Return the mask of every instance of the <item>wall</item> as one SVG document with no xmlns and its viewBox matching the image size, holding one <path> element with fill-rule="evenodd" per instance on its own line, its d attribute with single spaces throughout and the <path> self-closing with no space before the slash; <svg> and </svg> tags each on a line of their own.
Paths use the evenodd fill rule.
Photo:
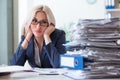
<svg viewBox="0 0 120 80">
<path fill-rule="evenodd" d="M 12 34 L 13 31 L 13 15 L 12 11 L 13 13 L 12 4 L 12 0 L 0 0 L 0 65 L 3 64 L 9 64 L 9 61 L 13 52 L 13 35 L 12 37 L 13 33 Z"/>
</svg>

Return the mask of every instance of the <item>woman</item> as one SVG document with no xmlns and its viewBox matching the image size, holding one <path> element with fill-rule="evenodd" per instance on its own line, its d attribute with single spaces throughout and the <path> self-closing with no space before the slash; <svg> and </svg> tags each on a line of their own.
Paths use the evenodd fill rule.
<svg viewBox="0 0 120 80">
<path fill-rule="evenodd" d="M 31 13 L 31 14 L 26 21 L 23 27 L 22 32 L 21 41 L 10 63 L 12 64 L 10 65 L 22 65 L 22 67 L 25 63 L 27 59 L 28 61 L 32 68 L 33 67 L 50 68 L 58 68 L 59 66 L 59 58 L 60 54 L 66 53 L 65 52 L 65 48 L 62 44 L 66 43 L 65 42 L 65 32 L 61 30 L 55 29 L 55 20 L 53 15 L 49 7 L 44 5 L 40 5 L 36 7 L 35 7 Z"/>
</svg>

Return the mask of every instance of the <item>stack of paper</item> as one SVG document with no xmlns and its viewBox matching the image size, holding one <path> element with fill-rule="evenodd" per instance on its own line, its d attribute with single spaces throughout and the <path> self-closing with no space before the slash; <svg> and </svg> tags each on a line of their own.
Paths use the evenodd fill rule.
<svg viewBox="0 0 120 80">
<path fill-rule="evenodd" d="M 93 78 L 91 77 L 97 78 L 97 75 L 99 78 L 103 78 L 103 77 L 107 78 L 113 76 L 111 77 L 115 77 L 114 78 L 119 76 L 120 74 L 120 67 L 119 69 L 120 63 L 120 46 L 119 42 L 120 38 L 120 19 L 118 18 L 113 18 L 109 19 L 95 19 L 97 20 L 88 19 L 82 20 L 80 19 L 73 32 L 73 41 L 69 43 L 65 44 L 65 46 L 69 46 L 69 51 L 75 53 L 75 54 L 77 53 L 83 56 L 89 60 L 93 60 L 93 62 L 84 62 L 86 67 L 90 69 L 89 72 L 85 73 L 85 74 L 91 78 Z M 92 70 L 92 74 L 91 72 Z M 100 73 L 97 73 L 98 72 Z"/>
</svg>

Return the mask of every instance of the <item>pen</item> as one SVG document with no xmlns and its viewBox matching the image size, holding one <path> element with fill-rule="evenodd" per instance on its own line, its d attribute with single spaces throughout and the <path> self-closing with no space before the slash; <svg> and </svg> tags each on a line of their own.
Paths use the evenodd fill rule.
<svg viewBox="0 0 120 80">
<path fill-rule="evenodd" d="M 57 71 L 51 71 L 48 73 L 39 73 L 39 75 L 59 75 L 59 74 L 55 72 Z"/>
<path fill-rule="evenodd" d="M 38 74 L 41 75 L 60 75 L 56 73 L 54 74 L 53 74 L 49 73 L 51 74 L 48 73 L 46 74 Z"/>
</svg>

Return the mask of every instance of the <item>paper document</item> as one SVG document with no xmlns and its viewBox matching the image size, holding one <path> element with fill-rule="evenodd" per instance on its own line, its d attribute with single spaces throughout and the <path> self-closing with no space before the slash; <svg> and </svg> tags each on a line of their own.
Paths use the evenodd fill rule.
<svg viewBox="0 0 120 80">
<path fill-rule="evenodd" d="M 33 68 L 33 71 L 37 72 L 38 73 L 40 74 L 38 75 L 56 75 L 63 74 L 67 72 L 67 69 L 65 68 Z"/>
<path fill-rule="evenodd" d="M 26 68 L 23 66 L 1 66 L 0 69 L 0 74 L 4 73 L 11 72 L 23 71 L 27 70 L 25 71 L 30 70 L 32 70 L 30 68 Z"/>
</svg>

